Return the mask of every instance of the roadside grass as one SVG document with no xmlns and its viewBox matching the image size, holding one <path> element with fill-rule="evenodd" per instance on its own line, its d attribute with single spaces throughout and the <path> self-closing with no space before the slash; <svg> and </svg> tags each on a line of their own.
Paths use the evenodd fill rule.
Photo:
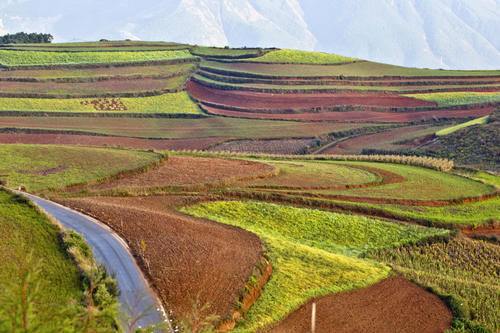
<svg viewBox="0 0 500 333">
<path fill-rule="evenodd" d="M 23 69 L 12 71 L 0 71 L 0 78 L 46 79 L 68 79 L 79 78 L 77 79 L 88 78 L 117 77 L 142 76 L 140 77 L 149 76 L 170 75 L 181 72 L 186 72 L 194 69 L 194 65 L 191 63 L 181 63 L 183 64 L 161 65 L 128 66 L 107 68 L 91 68 L 51 69 L 37 69 L 27 70 Z"/>
<path fill-rule="evenodd" d="M 435 102 L 442 107 L 459 105 L 470 104 L 489 103 L 500 102 L 500 92 L 448 92 L 446 93 L 415 94 L 406 95 L 407 97 L 411 97 L 423 100 Z"/>
<path fill-rule="evenodd" d="M 169 60 L 194 58 L 187 50 L 171 51 L 118 52 L 55 52 L 33 51 L 14 51 L 0 50 L 0 64 L 7 66 L 25 66 L 48 65 L 85 64 L 108 63 L 119 63 Z"/>
<path fill-rule="evenodd" d="M 296 50 L 284 49 L 282 50 L 278 50 L 272 51 L 258 58 L 244 59 L 245 61 L 254 62 L 284 63 L 313 64 L 336 64 L 346 62 L 350 62 L 358 60 L 358 59 L 332 54 Z"/>
<path fill-rule="evenodd" d="M 483 117 L 477 118 L 473 120 L 466 122 L 440 130 L 435 133 L 436 136 L 442 136 L 450 134 L 459 130 L 470 126 L 483 124 L 487 123 L 489 116 L 485 116 Z"/>
<path fill-rule="evenodd" d="M 363 287 L 375 282 L 387 276 L 389 272 L 388 268 L 371 261 L 364 261 L 356 257 L 372 249 L 396 247 L 403 244 L 412 243 L 427 237 L 448 234 L 446 230 L 431 229 L 414 226 L 403 226 L 364 217 L 353 216 L 313 210 L 282 206 L 266 203 L 229 201 L 201 203 L 180 209 L 192 215 L 243 228 L 257 234 L 265 245 L 273 266 L 273 273 L 262 294 L 243 321 L 236 329 L 237 332 L 252 332 L 276 322 L 312 297 Z"/>
<path fill-rule="evenodd" d="M 380 76 L 383 80 L 383 76 L 410 77 L 420 76 L 439 77 L 495 76 L 500 76 L 500 70 L 480 70 L 472 71 L 423 69 L 404 67 L 373 62 L 363 61 L 333 66 L 321 66 L 302 64 L 285 64 L 241 63 L 234 62 L 228 63 L 205 61 L 201 66 L 221 69 L 243 73 L 249 73 L 258 75 L 263 78 L 267 78 L 280 76 L 287 77 L 337 77 L 341 76 L 348 77 L 369 77 Z"/>
<path fill-rule="evenodd" d="M 10 145 L 0 145 L 0 173 L 9 187 L 25 186 L 30 191 L 36 191 L 90 181 L 113 175 L 119 172 L 144 167 L 159 160 L 160 154 L 149 152 L 103 148 L 93 148 L 72 146 L 30 145 L 14 144 Z"/>
<path fill-rule="evenodd" d="M 258 180 L 245 185 L 251 186 L 274 187 L 278 188 L 286 186 L 295 187 L 330 187 L 371 183 L 379 180 L 380 176 L 369 171 L 356 168 L 346 165 L 342 165 L 318 161 L 288 161 L 262 160 L 261 161 L 279 168 L 280 172 L 277 176 L 267 179 Z"/>
<path fill-rule="evenodd" d="M 500 309 L 500 247 L 485 242 L 465 239 L 454 239 L 447 242 L 441 242 L 416 246 L 401 247 L 396 249 L 384 250 L 372 253 L 368 257 L 385 263 L 391 266 L 406 277 L 422 285 L 433 288 L 436 293 L 443 295 L 455 295 L 463 305 L 460 307 L 465 318 L 469 317 L 474 323 L 479 324 L 495 332 L 500 331 L 500 318 L 498 310 Z"/>
<path fill-rule="evenodd" d="M 173 114 L 201 114 L 200 110 L 194 102 L 190 98 L 186 91 L 181 92 L 165 94 L 149 97 L 98 98 L 89 98 L 85 99 L 79 98 L 58 99 L 36 98 L 0 98 L 0 110 L 11 111 L 32 111 L 55 112 L 104 112 L 108 113 L 112 112 L 125 113 L 150 113 Z M 108 111 L 96 109 L 100 104 L 107 105 L 114 100 L 119 101 L 127 110 L 114 111 L 112 108 Z M 90 103 L 85 102 L 96 102 L 97 105 Z M 182 76 L 182 80 L 186 79 Z M 178 82 L 173 83 L 178 85 Z"/>
<path fill-rule="evenodd" d="M 337 161 L 332 163 L 337 163 L 342 165 L 364 166 L 377 168 L 397 174 L 407 179 L 406 181 L 374 187 L 364 188 L 355 188 L 338 191 L 312 191 L 315 193 L 376 198 L 424 200 L 450 200 L 469 197 L 475 197 L 493 192 L 493 190 L 491 186 L 459 176 L 430 169 L 398 164 L 362 162 L 343 162 Z"/>
<path fill-rule="evenodd" d="M 50 325 L 50 321 L 57 315 L 53 311 L 69 305 L 78 306 L 82 299 L 83 291 L 79 273 L 76 267 L 67 255 L 61 241 L 57 228 L 44 216 L 39 213 L 23 198 L 9 193 L 0 189 L 0 254 L 2 261 L 0 268 L 0 332 L 10 331 L 11 302 L 17 302 L 16 295 L 8 294 L 9 290 L 18 290 L 13 287 L 20 282 L 20 274 L 31 274 L 25 277 L 29 279 L 33 274 L 37 273 L 38 281 L 31 281 L 32 283 L 26 291 L 32 297 L 29 320 L 30 326 L 44 322 Z M 51 327 L 56 331 L 61 327 Z M 23 267 L 26 271 L 22 272 Z"/>
</svg>

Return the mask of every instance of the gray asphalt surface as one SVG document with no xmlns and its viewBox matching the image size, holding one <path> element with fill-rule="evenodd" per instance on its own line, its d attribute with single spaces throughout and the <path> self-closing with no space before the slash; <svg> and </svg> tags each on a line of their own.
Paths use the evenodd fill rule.
<svg viewBox="0 0 500 333">
<path fill-rule="evenodd" d="M 132 256 L 126 243 L 108 227 L 96 220 L 65 207 L 26 193 L 22 193 L 43 209 L 46 212 L 51 215 L 66 229 L 70 229 L 82 234 L 87 242 L 93 249 L 95 258 L 100 262 L 104 264 L 110 274 L 114 275 L 117 281 L 121 293 L 119 297 L 119 301 L 123 311 L 130 314 L 135 309 L 139 313 L 148 309 L 147 316 L 139 320 L 136 324 L 136 328 L 139 328 L 158 323 L 165 320 L 162 308 L 154 292 L 148 287 L 143 275 Z"/>
</svg>

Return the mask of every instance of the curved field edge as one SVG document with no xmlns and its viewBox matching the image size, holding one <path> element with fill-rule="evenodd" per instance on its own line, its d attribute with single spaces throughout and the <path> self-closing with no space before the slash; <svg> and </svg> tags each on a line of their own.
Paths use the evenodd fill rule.
<svg viewBox="0 0 500 333">
<path fill-rule="evenodd" d="M 98 330 L 104 332 L 112 332 L 118 325 L 118 314 L 116 309 L 118 293 L 116 283 L 95 260 L 91 249 L 82 236 L 72 231 L 65 231 L 59 223 L 28 199 L 0 186 L 0 230 L 5 230 L 1 234 L 0 254 L 6 261 L 0 272 L 1 281 L 0 296 L 0 331 L 16 331 L 16 326 L 29 330 L 53 331 L 62 329 L 81 330 L 86 326 L 91 330 Z M 96 308 L 87 307 L 88 304 L 94 304 Z M 93 320 L 88 320 L 88 315 L 93 315 Z"/>
<path fill-rule="evenodd" d="M 199 217 L 207 218 L 222 223 L 241 227 L 258 235 L 266 246 L 267 252 L 273 266 L 273 272 L 260 297 L 242 322 L 237 325 L 235 332 L 253 332 L 277 322 L 290 312 L 308 300 L 317 296 L 364 287 L 386 277 L 389 272 L 388 268 L 374 262 L 359 259 L 355 257 L 371 248 L 393 247 L 397 244 L 413 243 L 423 238 L 440 234 L 447 234 L 447 230 L 427 229 L 420 227 L 408 227 L 361 217 L 261 203 L 251 202 L 222 201 L 205 203 L 182 208 L 181 211 Z M 331 232 L 328 236 L 324 234 L 325 229 Z"/>
<path fill-rule="evenodd" d="M 486 332 L 475 326 L 479 325 L 497 333 L 500 329 L 500 317 L 498 313 L 500 306 L 500 278 L 498 274 L 500 258 L 500 247 L 481 241 L 456 238 L 457 239 L 443 239 L 437 242 L 432 242 L 373 252 L 368 254 L 368 257 L 385 263 L 393 267 L 395 271 L 425 287 L 432 288 L 433 292 L 443 296 L 452 309 L 455 319 L 452 325 L 453 332 Z"/>
<path fill-rule="evenodd" d="M 104 148 L 95 148 L 72 146 L 8 144 L 10 145 L 0 145 L 0 151 L 2 155 L 0 162 L 0 179 L 10 187 L 24 187 L 30 191 L 36 191 L 59 188 L 74 184 L 85 183 L 102 179 L 107 179 L 117 174 L 136 170 L 140 172 L 155 165 L 163 159 L 164 155 L 154 152 Z"/>
</svg>

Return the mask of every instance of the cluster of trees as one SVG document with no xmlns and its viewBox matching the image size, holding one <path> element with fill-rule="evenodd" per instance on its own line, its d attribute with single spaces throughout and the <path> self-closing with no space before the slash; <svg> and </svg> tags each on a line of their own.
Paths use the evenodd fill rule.
<svg viewBox="0 0 500 333">
<path fill-rule="evenodd" d="M 30 33 L 21 32 L 14 34 L 8 34 L 0 37 L 0 44 L 8 44 L 29 43 L 50 43 L 53 41 L 53 37 L 51 34 L 37 33 Z"/>
</svg>

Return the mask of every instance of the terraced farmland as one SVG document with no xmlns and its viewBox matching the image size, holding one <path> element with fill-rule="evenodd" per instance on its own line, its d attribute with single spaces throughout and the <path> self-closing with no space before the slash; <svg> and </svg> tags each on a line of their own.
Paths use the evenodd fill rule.
<svg viewBox="0 0 500 333">
<path fill-rule="evenodd" d="M 500 71 L 457 71 L 405 68 L 337 55 L 288 50 L 250 48 L 232 49 L 157 42 L 106 41 L 91 43 L 0 45 L 0 182 L 11 188 L 20 186 L 97 218 L 118 232 L 128 243 L 139 264 L 177 325 L 193 316 L 192 300 L 211 305 L 206 312 L 221 316 L 213 323 L 219 331 L 250 332 L 308 332 L 312 301 L 318 304 L 318 330 L 331 331 L 348 327 L 359 331 L 438 332 L 499 331 L 497 252 L 500 209 L 499 182 L 496 175 L 457 168 L 463 165 L 498 171 L 498 110 L 500 106 Z M 457 304 L 467 304 L 469 312 L 459 308 Z M 0 220 L 10 213 L 0 210 Z M 490 244 L 470 239 L 481 237 Z"/>
</svg>

